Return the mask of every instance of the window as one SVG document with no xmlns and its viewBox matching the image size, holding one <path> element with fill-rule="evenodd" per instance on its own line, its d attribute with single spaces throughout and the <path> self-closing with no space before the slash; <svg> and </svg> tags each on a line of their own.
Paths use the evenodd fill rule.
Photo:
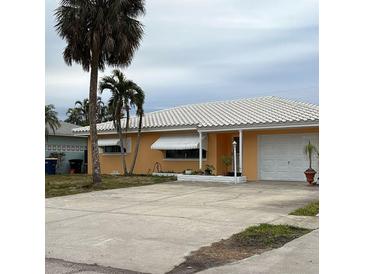
<svg viewBox="0 0 365 274">
<path fill-rule="evenodd" d="M 98 142 L 99 148 L 99 152 L 101 153 L 112 154 L 116 153 L 115 154 L 121 153 L 121 149 L 119 143 L 119 139 L 99 139 Z M 124 154 L 131 153 L 131 146 L 132 146 L 130 137 L 126 138 L 128 139 L 124 139 Z"/>
<path fill-rule="evenodd" d="M 165 158 L 168 159 L 199 159 L 199 149 L 192 149 L 190 150 L 166 150 L 165 153 Z M 202 157 L 205 158 L 206 158 L 206 150 L 203 149 L 202 152 Z"/>
<path fill-rule="evenodd" d="M 104 148 L 104 153 L 120 153 L 121 151 L 121 149 L 119 145 L 115 145 L 117 146 L 106 146 L 102 147 Z M 126 154 L 126 150 L 124 147 L 124 151 Z"/>
</svg>

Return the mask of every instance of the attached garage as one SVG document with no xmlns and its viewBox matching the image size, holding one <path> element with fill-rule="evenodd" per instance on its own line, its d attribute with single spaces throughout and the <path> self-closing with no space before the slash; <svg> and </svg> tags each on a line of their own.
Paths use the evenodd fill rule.
<svg viewBox="0 0 365 274">
<path fill-rule="evenodd" d="M 319 141 L 318 133 L 308 133 L 304 134 L 282 134 L 260 135 L 258 137 L 258 176 L 260 180 L 271 180 L 294 181 L 305 181 L 304 171 L 308 168 L 309 162 L 307 157 L 304 153 L 304 147 L 309 141 L 313 144 L 318 147 Z M 317 155 L 313 155 L 312 169 L 313 167 L 317 172 L 319 164 Z"/>
</svg>

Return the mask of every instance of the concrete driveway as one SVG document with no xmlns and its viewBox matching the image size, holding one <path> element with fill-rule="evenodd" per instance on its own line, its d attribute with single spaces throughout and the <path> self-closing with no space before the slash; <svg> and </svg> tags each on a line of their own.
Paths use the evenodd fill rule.
<svg viewBox="0 0 365 274">
<path fill-rule="evenodd" d="M 318 188 L 305 186 L 305 183 L 285 182 L 262 182 L 237 185 L 198 183 L 180 183 L 174 182 L 163 184 L 103 191 L 46 199 L 46 257 L 60 259 L 77 263 L 92 264 L 148 273 L 165 273 L 183 261 L 185 256 L 192 251 L 238 232 L 249 226 L 260 223 L 276 223 L 287 216 L 289 212 L 318 198 Z"/>
</svg>

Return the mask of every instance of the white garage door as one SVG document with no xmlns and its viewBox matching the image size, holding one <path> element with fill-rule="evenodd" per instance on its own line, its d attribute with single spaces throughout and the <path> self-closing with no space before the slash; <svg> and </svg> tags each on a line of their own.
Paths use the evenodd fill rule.
<svg viewBox="0 0 365 274">
<path fill-rule="evenodd" d="M 283 135 L 261 135 L 258 137 L 259 145 L 259 178 L 262 180 L 274 180 L 297 181 L 306 181 L 304 172 L 309 166 L 309 161 L 307 157 L 304 153 L 304 147 L 308 142 L 310 140 L 312 144 L 316 145 L 318 148 L 319 142 L 318 134 L 287 134 Z M 312 168 L 318 171 L 318 156 L 314 154 L 313 159 Z"/>
</svg>

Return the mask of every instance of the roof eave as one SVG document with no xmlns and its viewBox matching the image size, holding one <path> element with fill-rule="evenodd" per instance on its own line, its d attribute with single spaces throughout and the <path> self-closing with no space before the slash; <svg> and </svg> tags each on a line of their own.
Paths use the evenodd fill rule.
<svg viewBox="0 0 365 274">
<path fill-rule="evenodd" d="M 198 131 L 203 132 L 226 131 L 239 130 L 245 130 L 276 129 L 297 128 L 319 127 L 319 120 L 309 120 L 311 121 L 292 122 L 270 123 L 257 123 L 238 125 L 226 126 L 204 127 L 200 127 L 199 126 Z"/>
<path fill-rule="evenodd" d="M 144 133 L 149 132 L 157 132 L 176 131 L 186 131 L 197 130 L 197 126 L 191 125 L 193 126 L 188 126 L 168 127 L 162 127 L 146 128 L 142 128 L 142 132 Z M 113 134 L 117 134 L 117 133 L 114 129 L 112 130 L 98 130 L 98 134 L 104 134 L 102 135 Z M 82 132 L 74 132 L 74 135 L 77 136 L 90 136 L 89 131 L 86 131 Z M 138 131 L 138 129 L 131 129 L 127 132 L 130 133 L 137 133 Z"/>
<path fill-rule="evenodd" d="M 319 127 L 319 120 L 317 119 L 315 120 L 304 121 L 296 122 L 290 122 L 268 123 L 257 123 L 237 125 L 221 126 L 208 127 L 198 126 L 191 126 L 185 127 L 187 126 L 173 127 L 159 127 L 142 129 L 142 132 L 146 133 L 147 132 L 155 132 L 178 131 L 184 131 L 195 130 L 203 132 L 214 131 L 221 131 L 244 130 L 274 129 L 296 128 L 315 127 Z M 116 130 L 99 130 L 98 134 L 108 135 L 106 134 L 117 134 Z M 77 136 L 88 136 L 90 132 L 87 131 L 83 132 L 75 132 L 74 135 Z M 136 133 L 139 131 L 136 129 L 132 129 L 127 133 Z"/>
</svg>

